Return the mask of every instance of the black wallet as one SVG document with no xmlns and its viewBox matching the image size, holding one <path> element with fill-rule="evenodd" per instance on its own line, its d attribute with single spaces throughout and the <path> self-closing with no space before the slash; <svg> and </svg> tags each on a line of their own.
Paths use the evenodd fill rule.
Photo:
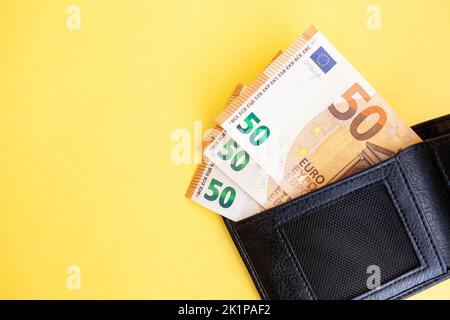
<svg viewBox="0 0 450 320">
<path fill-rule="evenodd" d="M 344 179 L 239 222 L 225 219 L 225 223 L 262 299 L 296 299 L 309 300 L 360 299 L 400 299 L 420 291 L 449 277 L 450 259 L 450 114 L 412 127 L 424 141 L 403 150 L 393 157 L 378 164 Z"/>
</svg>

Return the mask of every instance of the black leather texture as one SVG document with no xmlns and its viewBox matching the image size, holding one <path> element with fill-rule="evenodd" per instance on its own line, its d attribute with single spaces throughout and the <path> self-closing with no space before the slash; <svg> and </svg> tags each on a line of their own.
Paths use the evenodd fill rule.
<svg viewBox="0 0 450 320">
<path fill-rule="evenodd" d="M 393 157 L 361 172 L 239 222 L 235 222 L 225 219 L 225 223 L 240 254 L 260 294 L 263 299 L 299 299 L 303 300 L 338 299 L 402 299 L 449 277 L 450 254 L 450 115 L 416 125 L 412 127 L 424 141 L 403 150 Z M 373 277 L 377 271 L 380 276 L 379 283 L 371 287 Z"/>
</svg>

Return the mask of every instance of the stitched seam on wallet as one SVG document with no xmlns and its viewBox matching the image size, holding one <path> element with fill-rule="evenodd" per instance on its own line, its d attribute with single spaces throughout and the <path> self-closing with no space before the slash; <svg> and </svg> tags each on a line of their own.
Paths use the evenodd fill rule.
<svg viewBox="0 0 450 320">
<path fill-rule="evenodd" d="M 416 199 L 416 197 L 413 197 L 413 193 L 411 188 L 405 175 L 403 169 L 403 165 L 398 161 L 395 162 L 400 171 L 402 177 L 407 188 L 409 192 L 409 196 L 413 201 L 415 207 L 422 223 L 422 225 L 426 232 L 429 241 L 431 245 L 435 255 L 443 272 L 445 272 L 446 268 L 445 270 L 444 264 L 435 244 L 434 239 L 431 234 L 428 228 L 428 224 L 426 223 L 425 222 L 423 213 L 421 211 Z"/>
<path fill-rule="evenodd" d="M 246 264 L 247 268 L 253 276 L 256 281 L 254 281 L 255 284 L 258 289 L 264 294 L 264 298 L 268 300 L 269 296 L 266 291 L 262 282 L 258 275 L 254 266 L 252 262 L 249 258 L 247 250 L 245 248 L 237 230 L 233 224 L 229 224 L 233 230 L 234 232 L 234 236 L 236 237 L 238 248 L 239 246 L 240 251 L 242 251 L 243 255 L 241 253 L 241 258 L 242 256 L 245 264 Z"/>
<path fill-rule="evenodd" d="M 308 214 L 306 215 L 290 217 L 280 220 L 276 227 L 280 240 L 289 254 L 289 256 L 296 266 L 298 272 L 306 288 L 310 291 L 309 283 L 307 279 L 304 275 L 300 264 L 296 258 L 292 256 L 289 241 L 283 239 L 279 231 L 282 225 L 294 219 L 300 219 L 315 213 L 316 211 L 333 204 L 336 199 L 353 193 L 359 191 L 363 188 L 380 183 L 385 181 L 389 184 L 389 178 L 392 174 L 392 171 L 377 180 L 361 185 L 356 189 L 336 197 L 327 202 L 308 209 Z M 408 234 L 412 239 L 418 251 L 418 253 L 423 264 L 419 267 L 405 274 L 398 277 L 378 290 L 371 292 L 370 291 L 362 295 L 361 295 L 363 299 L 372 295 L 390 286 L 403 279 L 410 277 L 419 272 L 423 271 L 428 266 L 420 249 L 417 241 L 410 229 L 402 210 L 398 204 L 399 202 L 392 192 L 392 187 L 389 185 L 387 189 L 393 200 L 398 212 L 400 213 L 403 224 Z M 315 297 L 313 291 L 312 293 Z"/>
<path fill-rule="evenodd" d="M 299 197 L 290 202 L 268 210 L 264 216 L 257 215 L 252 219 L 241 222 L 241 225 L 256 223 L 262 220 L 273 218 L 273 213 L 277 213 L 281 211 L 285 211 L 292 208 L 297 206 L 301 202 L 314 196 L 317 196 L 324 192 L 327 192 L 332 189 L 325 188 L 324 189 L 308 194 Z M 351 183 L 356 179 L 361 178 L 385 167 L 392 166 L 393 162 L 395 158 L 391 158 L 391 159 L 380 165 L 375 167 L 369 168 L 365 171 L 354 176 L 340 182 L 338 182 L 331 188 L 334 189 L 340 187 L 345 186 Z M 352 190 L 348 192 L 340 194 L 334 198 L 329 200 L 328 202 L 324 203 L 319 206 L 314 206 L 307 209 L 311 210 L 327 204 L 332 201 L 339 197 L 349 194 L 359 189 L 368 185 L 373 184 L 372 180 L 371 182 L 358 186 L 358 189 Z M 293 217 L 287 217 L 282 220 L 282 222 L 290 220 Z M 387 174 L 380 178 L 383 179 Z"/>
<path fill-rule="evenodd" d="M 287 252 L 289 257 L 295 266 L 296 269 L 302 283 L 306 289 L 307 292 L 310 298 L 313 299 L 317 300 L 316 296 L 315 295 L 312 291 L 308 282 L 306 278 L 303 274 L 303 272 L 296 258 L 293 257 L 291 252 L 290 243 L 288 248 L 288 243 L 283 239 L 280 231 L 278 227 L 275 227 L 276 231 L 280 241 L 284 247 Z"/>
<path fill-rule="evenodd" d="M 360 186 L 356 189 L 343 194 L 340 194 L 334 198 L 328 201 L 317 206 L 312 207 L 308 209 L 309 213 L 305 215 L 301 215 L 301 217 L 295 216 L 290 216 L 279 221 L 279 222 L 276 226 L 277 231 L 279 235 L 280 241 L 282 241 L 285 248 L 288 252 L 289 256 L 296 266 L 299 275 L 308 291 L 310 291 L 310 286 L 308 280 L 304 274 L 300 264 L 296 258 L 292 256 L 290 248 L 290 244 L 287 240 L 283 240 L 279 231 L 282 225 L 295 219 L 301 219 L 315 213 L 316 211 L 328 206 L 332 205 L 335 201 L 337 199 L 361 190 L 363 188 L 373 185 L 378 184 L 385 180 L 389 177 L 391 173 L 381 176 L 377 181 L 371 181 Z M 368 296 L 376 292 L 371 293 L 369 292 L 364 294 L 364 297 Z M 421 252 L 420 253 L 421 257 L 423 261 L 423 258 Z M 288 248 L 285 241 L 289 244 Z M 315 299 L 316 299 L 314 293 L 312 293 Z M 406 231 L 409 233 L 409 230 Z M 417 269 L 420 271 L 420 268 Z"/>
<path fill-rule="evenodd" d="M 378 289 L 363 295 L 363 299 L 371 296 L 379 292 L 388 288 L 402 280 L 412 277 L 412 276 L 424 271 L 424 269 L 428 268 L 428 265 L 425 260 L 417 240 L 412 231 L 403 212 L 404 211 L 400 205 L 400 200 L 399 202 L 397 198 L 393 190 L 394 190 L 389 181 L 388 177 L 387 177 L 385 185 L 389 193 L 400 216 L 404 226 L 408 234 L 414 243 L 420 257 L 421 261 L 421 267 L 417 268 L 406 275 L 400 276 Z"/>
<path fill-rule="evenodd" d="M 442 172 L 447 184 L 448 187 L 450 182 L 449 180 L 449 177 L 447 171 L 447 170 L 444 166 L 440 157 L 438 150 L 435 146 L 436 142 L 435 143 L 431 142 L 430 144 L 436 159 L 439 167 Z"/>
<path fill-rule="evenodd" d="M 360 186 L 356 189 L 344 194 L 341 194 L 337 197 L 327 202 L 315 207 L 308 209 L 309 213 L 300 217 L 300 219 L 314 213 L 318 210 L 322 208 L 333 204 L 336 199 L 360 190 L 362 188 L 382 182 L 386 181 L 389 185 L 387 189 L 393 200 L 398 212 L 400 213 L 403 224 L 408 234 L 414 243 L 421 260 L 421 266 L 405 274 L 400 276 L 384 286 L 372 292 L 369 291 L 361 296 L 363 299 L 375 294 L 391 286 L 404 279 L 411 277 L 416 274 L 425 270 L 428 266 L 421 251 L 416 238 L 411 231 L 411 230 L 403 212 L 404 210 L 400 207 L 399 202 L 392 190 L 393 189 L 389 182 L 389 178 L 392 173 L 389 173 L 379 178 L 379 180 L 373 181 Z M 279 231 L 280 226 L 298 217 L 289 217 L 284 219 L 283 219 L 278 223 L 276 227 L 278 235 L 285 248 L 288 252 L 290 258 L 296 266 L 299 275 L 308 291 L 310 291 L 310 287 L 307 280 L 303 274 L 301 267 L 296 258 L 292 257 L 291 251 L 283 239 Z M 311 291 L 307 293 L 311 295 Z"/>
<path fill-rule="evenodd" d="M 392 191 L 393 189 L 389 182 L 389 176 L 393 173 L 392 172 L 380 177 L 377 181 L 372 181 L 363 185 L 358 186 L 358 188 L 344 194 L 340 194 L 336 197 L 327 202 L 314 207 L 309 208 L 308 211 L 310 211 L 308 215 L 313 213 L 323 207 L 331 205 L 336 199 L 350 194 L 370 185 L 386 181 L 388 184 L 388 191 L 392 198 L 397 209 L 401 216 L 404 225 L 406 230 L 414 242 L 420 256 L 422 262 L 421 266 L 410 273 L 406 275 L 399 277 L 380 289 L 382 290 L 391 286 L 397 283 L 398 281 L 409 278 L 418 273 L 424 271 L 428 266 L 421 251 L 417 241 L 411 230 L 403 212 L 404 211 L 400 206 L 400 202 Z M 290 221 L 290 220 L 298 218 L 297 216 L 290 216 L 279 221 L 277 227 Z M 363 295 L 363 299 L 372 295 L 380 291 L 376 290 L 378 291 L 369 292 Z M 302 279 L 303 279 L 298 263 L 296 263 L 297 271 Z M 403 180 L 405 179 L 400 168 L 396 167 L 398 168 L 398 172 Z M 290 259 L 293 259 L 290 252 L 285 243 L 282 243 L 289 252 Z M 396 165 L 393 163 L 389 163 L 393 166 Z M 428 231 L 425 227 L 427 234 L 428 236 Z M 409 192 L 412 191 L 408 188 Z M 345 181 L 348 183 L 351 181 Z M 305 215 L 301 216 L 305 218 Z M 433 247 L 434 251 L 436 249 Z M 278 227 L 277 229 L 279 234 Z M 406 181 L 404 181 L 406 185 Z M 420 217 L 420 211 L 419 214 Z"/>
</svg>

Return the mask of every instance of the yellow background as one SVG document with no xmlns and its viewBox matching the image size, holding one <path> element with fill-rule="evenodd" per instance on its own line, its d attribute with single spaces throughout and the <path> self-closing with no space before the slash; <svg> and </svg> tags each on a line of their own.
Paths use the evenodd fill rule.
<svg viewBox="0 0 450 320">
<path fill-rule="evenodd" d="M 175 165 L 171 160 L 171 133 L 178 128 L 193 130 L 194 120 L 203 120 L 204 129 L 212 127 L 236 82 L 251 82 L 277 50 L 286 47 L 312 23 L 319 28 L 410 125 L 444 114 L 449 111 L 450 91 L 448 77 L 450 73 L 450 2 L 445 0 L 407 1 L 300 1 L 186 0 L 182 1 L 32 0 L 1 0 L 0 9 L 0 298 L 258 298 L 255 288 L 220 218 L 183 197 L 196 165 Z M 81 31 L 66 28 L 67 8 L 73 2 L 81 8 Z M 368 30 L 366 9 L 370 3 L 381 7 L 381 30 Z M 66 286 L 68 264 L 81 267 L 81 290 L 69 290 Z M 450 298 L 450 281 L 419 294 L 416 298 Z"/>
</svg>

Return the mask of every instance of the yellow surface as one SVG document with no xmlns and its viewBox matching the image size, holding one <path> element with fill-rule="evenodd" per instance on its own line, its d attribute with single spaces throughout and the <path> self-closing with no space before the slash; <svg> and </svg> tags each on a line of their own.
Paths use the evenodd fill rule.
<svg viewBox="0 0 450 320">
<path fill-rule="evenodd" d="M 61 1 L 1 0 L 0 8 L 0 298 L 258 298 L 257 293 L 220 218 L 185 198 L 184 194 L 196 165 L 174 165 L 171 160 L 171 133 L 178 128 L 193 130 L 194 120 L 203 120 L 204 129 L 211 127 L 237 81 L 250 82 L 279 48 L 285 48 L 311 24 L 316 25 L 385 98 L 410 125 L 447 113 L 449 108 L 450 41 L 450 2 L 442 0 L 412 1 L 263 1 L 221 0 L 171 1 L 121 1 L 91 0 Z M 66 28 L 67 7 L 73 3 L 81 8 L 81 31 Z M 366 25 L 368 5 L 375 3 L 381 10 L 381 30 L 369 30 Z M 66 269 L 70 264 L 81 267 L 81 289 L 68 290 Z M 445 282 L 415 297 L 420 298 L 450 298 L 450 282 Z"/>
</svg>

